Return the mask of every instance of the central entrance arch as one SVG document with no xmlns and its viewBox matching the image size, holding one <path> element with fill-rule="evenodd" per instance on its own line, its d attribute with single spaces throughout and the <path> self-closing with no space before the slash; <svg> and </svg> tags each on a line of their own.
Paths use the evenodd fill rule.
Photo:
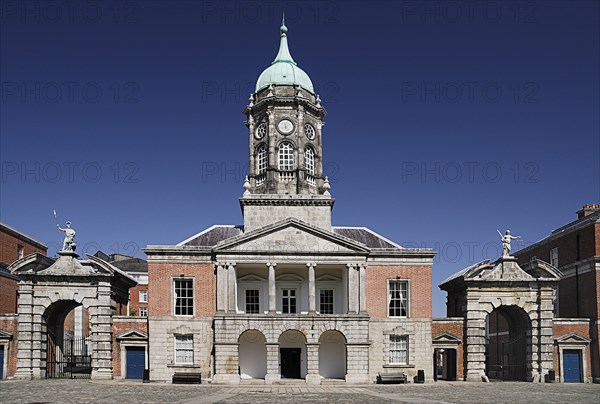
<svg viewBox="0 0 600 404">
<path fill-rule="evenodd" d="M 531 350 L 531 323 L 527 314 L 519 306 L 501 306 L 494 309 L 486 318 L 486 374 L 490 379 L 520 381 L 526 381 L 528 372 L 527 359 Z"/>
<path fill-rule="evenodd" d="M 307 361 L 306 338 L 304 334 L 297 330 L 287 330 L 279 336 L 280 358 L 280 370 L 281 378 L 294 379 L 305 378 L 307 373 Z"/>
<path fill-rule="evenodd" d="M 324 331 L 319 340 L 319 375 L 324 378 L 337 379 L 345 379 L 347 368 L 346 338 L 341 332 L 334 330 Z"/>
<path fill-rule="evenodd" d="M 46 378 L 90 378 L 92 370 L 91 361 L 91 341 L 89 337 L 89 316 L 87 310 L 79 303 L 73 300 L 59 300 L 48 307 L 42 316 L 44 321 L 47 341 L 46 356 Z"/>
<path fill-rule="evenodd" d="M 264 379 L 267 372 L 267 353 L 265 336 L 259 331 L 255 330 L 247 330 L 242 333 L 238 339 L 239 347 L 239 359 L 240 377 L 243 379 Z"/>
</svg>

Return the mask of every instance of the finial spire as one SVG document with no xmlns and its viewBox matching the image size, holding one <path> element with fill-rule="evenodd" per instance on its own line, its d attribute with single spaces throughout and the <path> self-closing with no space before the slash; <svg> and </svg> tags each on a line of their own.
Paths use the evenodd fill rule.
<svg viewBox="0 0 600 404">
<path fill-rule="evenodd" d="M 282 20 L 282 24 L 280 28 L 280 35 L 281 37 L 280 42 L 280 46 L 279 51 L 275 59 L 272 64 L 279 62 L 287 62 L 292 63 L 296 66 L 296 62 L 293 59 L 289 51 L 287 40 L 287 33 L 288 29 L 285 25 L 285 14 L 283 14 Z"/>
</svg>

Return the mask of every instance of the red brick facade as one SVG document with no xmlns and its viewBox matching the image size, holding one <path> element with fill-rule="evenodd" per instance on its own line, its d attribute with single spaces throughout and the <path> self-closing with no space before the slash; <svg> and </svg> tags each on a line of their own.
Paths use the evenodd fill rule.
<svg viewBox="0 0 600 404">
<path fill-rule="evenodd" d="M 126 375 L 122 375 L 121 367 L 121 355 L 123 347 L 122 346 L 122 342 L 117 340 L 118 337 L 124 333 L 130 331 L 139 331 L 147 335 L 148 331 L 147 323 L 146 319 L 133 319 L 130 317 L 119 317 L 115 316 L 113 319 L 113 362 L 113 377 L 121 377 Z"/>
<path fill-rule="evenodd" d="M 9 340 L 0 339 L 0 344 L 4 344 L 4 354 L 7 366 L 4 370 L 4 378 L 15 376 L 14 375 L 16 371 L 17 353 L 17 318 L 16 314 L 12 315 L 0 315 L 0 330 L 9 334 L 12 334 L 12 338 Z"/>
<path fill-rule="evenodd" d="M 367 308 L 369 315 L 373 318 L 388 318 L 388 304 L 387 300 L 388 292 L 388 280 L 394 280 L 396 279 L 409 281 L 409 317 L 414 318 L 431 318 L 432 314 L 432 291 L 431 287 L 432 283 L 432 266 L 368 266 L 367 271 L 366 290 Z"/>
<path fill-rule="evenodd" d="M 460 319 L 456 319 L 456 321 L 452 321 L 452 319 L 443 318 L 441 319 L 433 319 L 432 324 L 432 339 L 444 333 L 450 334 L 461 339 L 461 341 L 457 346 L 457 380 L 463 380 L 466 372 L 465 369 L 465 357 L 464 344 L 466 340 L 466 336 L 464 333 L 464 322 Z"/>
<path fill-rule="evenodd" d="M 138 284 L 137 286 L 130 288 L 129 293 L 130 298 L 129 303 L 129 311 L 128 315 L 132 316 L 141 316 L 141 312 L 140 308 L 145 308 L 148 313 L 148 299 L 149 301 L 148 284 Z M 142 302 L 140 298 L 140 292 L 145 290 L 146 294 L 146 302 Z M 122 315 L 127 315 L 125 313 Z"/>
<path fill-rule="evenodd" d="M 17 299 L 18 281 L 8 276 L 4 276 L 0 272 L 0 314 L 8 314 L 17 312 Z"/>
<path fill-rule="evenodd" d="M 4 227 L 0 227 L 0 262 L 9 265 L 18 259 L 19 245 L 23 247 L 23 257 L 35 252 L 45 255 L 47 250 L 40 244 L 34 243 L 25 237 L 19 237 L 16 233 Z"/>
<path fill-rule="evenodd" d="M 556 319 L 553 325 L 553 338 L 556 339 L 569 334 L 574 333 L 584 338 L 590 339 L 590 327 L 588 321 L 563 321 Z M 591 350 L 589 346 L 585 351 L 587 366 L 586 377 L 592 377 L 591 354 Z M 554 369 L 556 369 L 558 375 L 560 367 L 559 359 L 559 348 L 557 344 L 555 344 L 554 351 Z"/>
<path fill-rule="evenodd" d="M 173 315 L 173 279 L 181 277 L 194 279 L 194 292 L 195 316 L 213 316 L 216 310 L 216 280 L 214 264 L 190 264 L 156 263 L 148 262 L 148 276 L 149 314 L 153 316 L 169 316 Z"/>
</svg>

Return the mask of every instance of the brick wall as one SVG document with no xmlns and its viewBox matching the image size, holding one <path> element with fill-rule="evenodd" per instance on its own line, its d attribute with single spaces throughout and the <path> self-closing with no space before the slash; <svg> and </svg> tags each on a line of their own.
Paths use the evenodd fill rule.
<svg viewBox="0 0 600 404">
<path fill-rule="evenodd" d="M 182 275 L 187 278 L 193 278 L 195 287 L 194 293 L 195 316 L 213 316 L 216 310 L 216 278 L 214 265 L 210 264 L 154 263 L 149 262 L 148 267 L 148 276 L 149 314 L 152 316 L 169 316 L 173 315 L 173 310 L 172 306 L 173 300 L 172 279 Z"/>
<path fill-rule="evenodd" d="M 113 335 L 113 348 L 112 352 L 113 354 L 113 377 L 119 377 L 123 376 L 121 370 L 121 351 L 122 351 L 121 342 L 117 340 L 117 336 L 125 332 L 134 330 L 144 332 L 147 336 L 148 332 L 147 320 L 144 318 L 118 317 L 113 317 L 113 325 L 112 329 Z"/>
<path fill-rule="evenodd" d="M 464 334 L 464 324 L 462 320 L 440 319 L 433 319 L 432 324 L 432 338 L 440 334 L 445 333 L 451 334 L 460 338 L 461 338 L 461 343 L 457 347 L 457 380 L 464 380 L 465 373 L 465 359 L 464 342 L 466 341 L 466 337 Z"/>
<path fill-rule="evenodd" d="M 12 377 L 16 371 L 17 357 L 17 318 L 16 314 L 10 315 L 4 315 L 0 314 L 0 330 L 12 334 L 12 338 L 4 348 L 5 349 L 4 354 L 7 359 L 7 365 L 4 371 L 4 378 Z M 1 339 L 0 343 L 4 343 Z"/>
<path fill-rule="evenodd" d="M 366 293 L 367 297 L 367 310 L 370 316 L 374 318 L 388 318 L 388 304 L 387 300 L 388 288 L 388 280 L 392 279 L 409 280 L 409 317 L 414 318 L 432 318 L 432 285 L 432 270 L 431 266 L 369 266 L 367 269 Z"/>
<path fill-rule="evenodd" d="M 555 319 L 553 323 L 553 339 L 572 333 L 575 333 L 580 336 L 590 339 L 590 324 L 587 320 L 573 319 Z M 588 346 L 586 350 L 587 372 L 585 376 L 590 377 L 592 376 L 591 347 Z M 555 343 L 554 350 L 554 368 L 556 371 L 557 376 L 560 372 L 559 361 L 559 352 L 558 347 Z"/>
<path fill-rule="evenodd" d="M 138 285 L 129 289 L 129 294 L 130 298 L 129 305 L 129 309 L 130 313 L 125 313 L 125 315 L 130 314 L 128 315 L 135 316 L 140 316 L 140 308 L 143 307 L 148 308 L 148 303 L 140 302 L 140 291 L 148 291 L 148 284 L 138 284 Z M 147 302 L 150 298 L 148 292 L 148 297 Z"/>
<path fill-rule="evenodd" d="M 580 240 L 580 259 L 583 260 L 597 255 L 600 250 L 600 246 L 598 242 L 598 236 L 600 236 L 600 225 L 591 224 L 579 230 L 568 233 L 563 236 L 541 242 L 535 247 L 524 252 L 516 252 L 515 255 L 518 259 L 518 263 L 522 265 L 528 262 L 534 256 L 539 259 L 550 263 L 550 250 L 555 247 L 558 247 L 558 264 L 560 267 L 571 264 L 577 261 L 577 234 L 579 234 Z"/>
<path fill-rule="evenodd" d="M 8 314 L 17 312 L 17 299 L 18 281 L 7 276 L 0 275 L 0 314 Z"/>
<path fill-rule="evenodd" d="M 579 317 L 596 319 L 600 309 L 600 303 L 598 300 L 598 293 L 600 290 L 600 283 L 597 271 L 592 271 L 579 274 L 579 279 L 575 276 L 565 277 L 559 281 L 559 317 L 570 318 Z M 577 283 L 579 288 L 579 314 L 577 310 Z"/>
<path fill-rule="evenodd" d="M 36 252 L 46 255 L 46 250 L 33 245 L 27 241 L 19 238 L 11 234 L 6 233 L 3 229 L 0 232 L 0 262 L 9 265 L 18 259 L 18 245 L 22 245 L 24 249 L 23 257 Z"/>
</svg>

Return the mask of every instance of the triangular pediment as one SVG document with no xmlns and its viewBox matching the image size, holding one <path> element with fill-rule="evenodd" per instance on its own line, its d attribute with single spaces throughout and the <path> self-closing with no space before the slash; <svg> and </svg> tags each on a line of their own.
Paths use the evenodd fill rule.
<svg viewBox="0 0 600 404">
<path fill-rule="evenodd" d="M 452 334 L 444 332 L 435 336 L 432 340 L 434 344 L 437 343 L 457 343 L 457 344 L 461 342 L 461 338 Z"/>
<path fill-rule="evenodd" d="M 588 344 L 591 340 L 575 333 L 571 333 L 564 335 L 555 339 L 557 343 L 562 344 Z"/>
<path fill-rule="evenodd" d="M 128 330 L 120 334 L 115 338 L 119 341 L 126 340 L 146 340 L 148 339 L 148 335 L 144 332 L 137 330 Z"/>
<path fill-rule="evenodd" d="M 10 333 L 2 330 L 0 330 L 0 340 L 11 340 L 13 336 L 14 335 Z"/>
<path fill-rule="evenodd" d="M 249 274 L 238 278 L 238 282 L 265 282 L 268 280 L 255 274 Z"/>
<path fill-rule="evenodd" d="M 294 218 L 289 218 L 276 223 L 224 241 L 215 246 L 215 252 L 256 253 L 284 253 L 288 254 L 301 253 L 316 253 L 325 254 L 348 253 L 352 254 L 357 253 L 367 254 L 369 250 L 365 245 L 348 238 L 320 228 L 313 226 Z"/>
<path fill-rule="evenodd" d="M 493 267 L 489 270 L 481 274 L 480 279 L 485 280 L 495 280 L 518 281 L 530 281 L 535 279 L 532 276 L 523 270 L 518 264 L 516 259 L 512 257 L 502 257 L 502 258 L 493 263 Z"/>
<path fill-rule="evenodd" d="M 341 281 L 341 278 L 334 276 L 330 274 L 325 274 L 316 278 L 316 281 L 319 282 L 337 282 Z"/>
</svg>

